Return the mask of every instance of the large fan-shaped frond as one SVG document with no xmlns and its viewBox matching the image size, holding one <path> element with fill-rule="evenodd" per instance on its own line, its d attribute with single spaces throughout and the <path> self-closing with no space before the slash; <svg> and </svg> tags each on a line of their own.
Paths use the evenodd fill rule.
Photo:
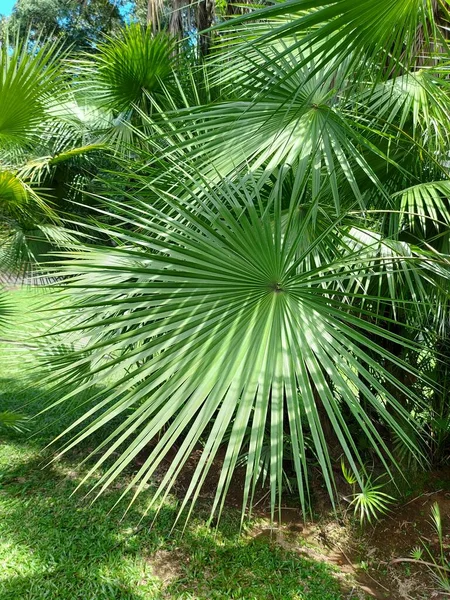
<svg viewBox="0 0 450 600">
<path fill-rule="evenodd" d="M 412 392 L 389 372 L 388 364 L 395 363 L 400 370 L 412 370 L 374 340 L 398 338 L 352 308 L 354 294 L 344 291 L 355 278 L 377 278 L 377 272 L 364 256 L 349 245 L 345 253 L 339 224 L 329 223 L 308 241 L 307 231 L 312 215 L 299 212 L 296 196 L 282 200 L 282 175 L 268 197 L 259 196 L 256 185 L 222 183 L 220 189 L 205 188 L 204 193 L 182 201 L 157 190 L 167 209 L 162 213 L 154 203 L 109 201 L 109 218 L 114 220 L 113 207 L 121 214 L 116 227 L 98 229 L 115 240 L 114 248 L 85 248 L 71 256 L 62 273 L 70 276 L 65 288 L 75 301 L 74 323 L 64 335 L 81 337 L 84 347 L 72 353 L 70 363 L 55 364 L 52 377 L 59 389 L 67 382 L 79 391 L 95 384 L 107 387 L 94 396 L 95 404 L 75 425 L 84 425 L 67 449 L 118 417 L 122 421 L 97 449 L 103 452 L 94 469 L 120 448 L 120 455 L 94 486 L 101 491 L 150 443 L 151 453 L 128 487 L 140 492 L 174 445 L 178 448 L 156 496 L 156 500 L 169 491 L 187 458 L 202 439 L 203 452 L 186 496 L 195 500 L 221 444 L 228 440 L 213 511 L 223 502 L 241 451 L 248 452 L 244 504 L 252 502 L 266 430 L 270 432 L 270 480 L 272 508 L 281 494 L 284 433 L 290 435 L 302 506 L 307 506 L 308 435 L 329 492 L 333 498 L 333 472 L 323 422 L 329 420 L 337 440 L 356 474 L 362 462 L 348 423 L 352 419 L 387 469 L 391 454 L 376 425 L 379 419 L 406 447 L 415 447 L 407 433 L 411 417 L 392 392 L 396 389 L 415 401 Z M 392 254 L 378 260 L 392 264 Z"/>
<path fill-rule="evenodd" d="M 296 46 L 300 48 L 313 48 L 313 53 L 317 58 L 317 68 L 325 67 L 331 59 L 335 66 L 347 61 L 347 68 L 359 73 L 375 65 L 385 65 L 385 70 L 377 70 L 377 78 L 383 79 L 394 73 L 400 73 L 403 67 L 414 65 L 419 58 L 438 52 L 448 54 L 448 46 L 440 26 L 445 27 L 448 16 L 448 8 L 445 3 L 428 0 L 358 0 L 287 0 L 236 18 L 232 24 L 239 26 L 246 21 L 271 19 L 282 16 L 287 19 L 249 43 L 264 44 L 276 39 L 298 36 Z"/>
</svg>

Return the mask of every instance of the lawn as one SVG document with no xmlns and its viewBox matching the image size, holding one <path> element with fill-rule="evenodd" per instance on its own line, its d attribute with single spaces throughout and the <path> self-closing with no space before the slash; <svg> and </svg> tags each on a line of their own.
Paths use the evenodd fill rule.
<svg viewBox="0 0 450 600">
<path fill-rule="evenodd" d="M 147 489 L 123 519 L 126 503 L 109 512 L 121 492 L 127 476 L 93 504 L 81 490 L 72 495 L 85 470 L 78 464 L 89 444 L 46 467 L 53 451 L 44 448 L 73 418 L 66 406 L 32 418 L 25 433 L 0 431 L 0 600 L 115 600 L 212 599 L 259 600 L 339 600 L 342 596 L 331 567 L 282 548 L 266 538 L 253 535 L 252 522 L 239 532 L 239 512 L 228 508 L 218 530 L 206 527 L 206 507 L 201 506 L 183 534 L 180 526 L 171 532 L 177 509 L 177 498 L 168 499 L 152 528 L 152 513 L 141 519 L 153 490 Z M 21 410 L 30 417 L 57 397 L 43 387 L 39 363 L 34 355 L 31 336 L 45 330 L 45 316 L 38 313 L 39 306 L 47 306 L 51 300 L 48 293 L 17 289 L 9 294 L 15 311 L 6 330 L 0 332 L 0 410 Z M 75 402 L 70 409 L 76 413 L 77 407 Z"/>
</svg>

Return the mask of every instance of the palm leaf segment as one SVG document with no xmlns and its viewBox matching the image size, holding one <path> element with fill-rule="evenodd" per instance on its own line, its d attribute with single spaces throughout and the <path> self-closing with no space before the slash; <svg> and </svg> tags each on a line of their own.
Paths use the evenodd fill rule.
<svg viewBox="0 0 450 600">
<path fill-rule="evenodd" d="M 335 227 L 325 228 L 312 245 L 305 241 L 309 218 L 300 219 L 295 198 L 282 214 L 280 186 L 266 200 L 242 186 L 223 185 L 218 191 L 204 190 L 207 201 L 192 197 L 183 204 L 166 194 L 161 195 L 176 217 L 167 219 L 167 208 L 160 212 L 156 202 L 124 206 L 108 200 L 121 214 L 121 225 L 106 232 L 117 240 L 115 248 L 87 248 L 64 268 L 74 278 L 68 283 L 78 306 L 76 325 L 66 331 L 90 341 L 57 369 L 58 385 L 76 380 L 77 393 L 93 384 L 106 385 L 108 392 L 95 395 L 96 405 L 71 427 L 90 421 L 66 446 L 64 451 L 120 415 L 123 421 L 101 445 L 103 456 L 93 467 L 91 474 L 120 447 L 128 447 L 94 486 L 101 493 L 144 447 L 153 442 L 153 450 L 128 487 L 139 493 L 175 444 L 179 447 L 153 501 L 169 492 L 188 457 L 201 439 L 205 446 L 185 499 L 196 498 L 221 443 L 228 441 L 213 511 L 219 508 L 229 487 L 241 451 L 248 451 L 244 504 L 252 502 L 266 430 L 270 430 L 270 480 L 272 508 L 281 492 L 284 433 L 291 437 L 302 506 L 308 503 L 306 431 L 310 437 L 329 492 L 333 496 L 332 469 L 320 413 L 326 414 L 351 467 L 358 473 L 357 463 L 362 466 L 344 415 L 356 421 L 385 465 L 389 450 L 360 401 L 361 397 L 405 445 L 412 446 L 403 428 L 410 417 L 379 381 L 375 371 L 405 393 L 409 393 L 382 365 L 396 359 L 365 335 L 369 332 L 376 336 L 391 335 L 352 314 L 349 299 L 339 299 L 347 281 L 365 271 L 364 261 L 347 248 L 348 256 Z M 84 379 L 87 366 L 91 372 L 89 380 Z"/>
<path fill-rule="evenodd" d="M 444 25 L 448 15 L 447 3 L 430 0 L 378 0 L 377 4 L 369 0 L 361 0 L 357 2 L 350 0 L 288 0 L 233 19 L 232 26 L 239 26 L 244 22 L 256 19 L 273 19 L 282 16 L 289 19 L 259 36 L 258 43 L 265 44 L 271 40 L 301 35 L 296 45 L 300 48 L 314 48 L 314 54 L 318 59 L 318 68 L 324 67 L 330 59 L 339 63 L 345 62 L 349 70 L 365 71 L 368 65 L 386 65 L 386 74 L 399 73 L 404 66 L 410 67 L 419 58 L 435 53 L 437 42 L 440 51 L 448 53 L 448 48 L 439 25 L 439 12 L 441 12 Z M 228 27 L 227 23 L 219 27 Z"/>
<path fill-rule="evenodd" d="M 68 55 L 59 44 L 38 39 L 33 44 L 17 40 L 11 47 L 7 38 L 0 49 L 0 212 L 3 219 L 3 226 L 0 232 L 0 264 L 2 270 L 18 276 L 33 272 L 37 261 L 47 252 L 52 244 L 60 246 L 62 240 L 67 241 L 70 236 L 59 227 L 57 187 L 64 189 L 62 183 L 68 173 L 72 187 L 70 193 L 75 194 L 82 184 L 89 153 L 104 149 L 104 145 L 94 142 L 97 136 L 95 120 L 76 101 L 69 88 L 67 76 L 62 68 L 62 60 Z M 76 173 L 67 171 L 71 167 L 77 168 Z"/>
<path fill-rule="evenodd" d="M 202 161 L 208 152 L 212 166 L 203 168 L 211 178 L 214 171 L 226 176 L 238 168 L 243 171 L 254 170 L 263 167 L 270 172 L 281 164 L 294 166 L 298 180 L 309 178 L 313 200 L 320 195 L 332 193 L 338 213 L 341 203 L 339 184 L 345 183 L 350 190 L 351 202 L 355 199 L 363 206 L 364 185 L 381 186 L 364 153 L 382 156 L 383 160 L 388 160 L 363 133 L 354 127 L 356 114 L 347 110 L 340 93 L 347 83 L 335 61 L 330 61 L 327 71 L 316 72 L 316 64 L 310 52 L 299 53 L 292 47 L 279 43 L 276 48 L 259 50 L 256 56 L 245 57 L 241 63 L 242 72 L 233 82 L 240 94 L 240 99 L 195 109 L 167 115 L 168 122 L 177 124 L 176 135 L 186 134 L 185 144 L 173 145 L 176 151 L 179 145 L 189 148 L 189 155 Z M 173 153 L 174 149 L 171 145 L 165 152 Z"/>
<path fill-rule="evenodd" d="M 16 43 L 12 51 L 7 40 L 0 48 L 0 143 L 3 149 L 11 150 L 25 145 L 29 148 L 39 142 L 39 133 L 44 130 L 45 124 L 50 118 L 49 109 L 57 104 L 62 94 L 56 95 L 54 91 L 64 87 L 64 79 L 56 59 L 61 58 L 61 51 L 57 44 L 43 44 L 39 39 L 31 50 L 26 43 Z"/>
</svg>

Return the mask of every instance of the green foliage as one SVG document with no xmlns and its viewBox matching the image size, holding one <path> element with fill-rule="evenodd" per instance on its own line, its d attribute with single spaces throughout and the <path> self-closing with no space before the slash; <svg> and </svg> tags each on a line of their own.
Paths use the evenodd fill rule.
<svg viewBox="0 0 450 600">
<path fill-rule="evenodd" d="M 334 497 L 332 467 L 323 428 L 323 414 L 329 419 L 338 442 L 354 471 L 364 463 L 346 421 L 353 418 L 380 460 L 388 470 L 391 452 L 375 426 L 379 419 L 406 445 L 418 452 L 406 432 L 412 417 L 378 379 L 378 375 L 417 402 L 390 370 L 388 364 L 411 370 L 382 346 L 381 340 L 393 337 L 370 320 L 358 317 L 358 293 L 355 298 L 351 290 L 356 279 L 361 287 L 378 275 L 367 273 L 367 264 L 373 260 L 371 239 L 357 248 L 343 241 L 352 233 L 347 224 L 316 218 L 317 237 L 310 241 L 308 230 L 312 216 L 297 214 L 297 196 L 285 197 L 282 172 L 268 191 L 260 191 L 258 181 L 201 188 L 182 200 L 153 187 L 153 202 L 124 203 L 109 199 L 104 215 L 112 208 L 120 212 L 120 220 L 112 230 L 102 226 L 97 230 L 116 240 L 115 248 L 83 247 L 65 263 L 64 272 L 72 279 L 64 288 L 73 295 L 76 308 L 74 327 L 67 326 L 67 335 L 79 334 L 86 342 L 68 366 L 54 368 L 52 376 L 60 390 L 66 381 L 80 389 L 107 385 L 108 392 L 98 404 L 96 419 L 68 444 L 68 448 L 121 414 L 124 421 L 107 440 L 108 447 L 94 469 L 119 446 L 128 448 L 94 487 L 101 491 L 156 437 L 160 440 L 127 489 L 141 491 L 171 447 L 179 443 L 179 449 L 155 499 L 170 490 L 181 467 L 204 434 L 206 444 L 186 497 L 196 498 L 231 423 L 232 427 L 213 511 L 222 506 L 244 443 L 246 428 L 251 426 L 244 503 L 252 502 L 266 427 L 270 425 L 270 484 L 273 509 L 282 486 L 284 432 L 291 437 L 300 501 L 305 511 L 308 504 L 307 454 L 305 444 L 305 423 L 330 496 Z M 359 393 L 371 410 L 358 410 Z M 388 253 L 384 258 L 386 269 L 397 256 Z M 91 377 L 85 381 L 86 365 L 90 365 Z"/>
<path fill-rule="evenodd" d="M 24 144 L 31 145 L 37 142 L 39 133 L 33 137 L 30 133 L 45 127 L 50 119 L 49 109 L 61 101 L 62 93 L 59 97 L 54 95 L 55 90 L 64 89 L 65 85 L 58 59 L 62 58 L 57 45 L 51 43 L 43 45 L 39 39 L 31 50 L 26 43 L 17 42 L 11 51 L 7 43 L 1 45 L 0 52 L 0 143 L 3 149 L 10 150 Z"/>
<path fill-rule="evenodd" d="M 57 247 L 70 241 L 71 236 L 62 229 L 58 213 L 66 208 L 66 204 L 80 193 L 80 181 L 85 183 L 86 177 L 83 171 L 89 164 L 92 168 L 91 154 L 105 152 L 105 146 L 98 141 L 97 124 L 90 114 L 89 120 L 69 88 L 69 80 L 63 69 L 63 62 L 67 56 L 60 44 L 37 39 L 33 44 L 16 40 L 11 48 L 7 43 L 2 45 L 0 59 L 0 151 L 0 213 L 3 221 L 0 236 L 0 262 L 2 271 L 14 274 L 30 271 L 53 244 Z"/>
<path fill-rule="evenodd" d="M 84 0 L 80 2 L 76 0 L 17 0 L 8 23 L 10 32 L 19 34 L 22 39 L 27 39 L 30 33 L 33 38 L 44 35 L 46 39 L 52 38 L 58 39 L 66 45 L 79 50 L 89 48 L 99 40 L 102 34 L 109 33 L 123 24 L 121 8 L 126 4 L 125 0 Z"/>
<path fill-rule="evenodd" d="M 166 456 L 175 455 L 148 508 L 164 501 L 193 451 L 203 450 L 181 509 L 189 514 L 219 454 L 225 456 L 211 513 L 220 513 L 240 456 L 246 456 L 244 506 L 251 506 L 262 463 L 268 475 L 272 513 L 281 502 L 288 461 L 304 512 L 308 509 L 310 466 L 319 467 L 332 502 L 336 495 L 333 473 L 337 456 L 345 456 L 347 480 L 360 489 L 350 501 L 363 521 L 386 509 L 391 499 L 363 469 L 369 461 L 392 478 L 402 455 L 421 461 L 432 446 L 426 434 L 449 425 L 442 410 L 443 371 L 434 373 L 448 317 L 449 233 L 448 206 L 448 45 L 441 27 L 447 15 L 431 0 L 329 1 L 289 0 L 240 17 L 220 28 L 211 59 L 195 66 L 172 39 L 133 24 L 95 43 L 95 48 L 71 59 L 71 74 L 55 69 L 55 81 L 63 81 L 64 101 L 55 109 L 55 93 L 45 91 L 36 122 L 23 120 L 5 176 L 5 197 L 19 213 L 38 186 L 50 185 L 58 219 L 39 217 L 9 225 L 28 246 L 29 232 L 38 231 L 59 246 L 69 246 L 54 272 L 72 299 L 55 343 L 60 352 L 47 354 L 49 380 L 61 404 L 70 403 L 79 390 L 92 395 L 94 404 L 67 429 L 62 454 L 103 430 L 104 438 L 85 460 L 94 459 L 85 479 L 107 466 L 93 485 L 99 495 L 146 449 L 149 455 L 125 490 L 135 502 Z M 29 55 L 23 44 L 12 72 L 37 61 L 42 49 Z M 71 232 L 61 231 L 59 217 L 72 200 Z M 52 76 L 53 59 L 29 81 Z M 31 158 L 25 151 L 37 137 L 42 141 Z M 103 169 L 95 190 L 91 180 Z M 27 93 L 17 84 L 20 103 Z M 117 160 L 101 152 L 106 145 Z"/>
<path fill-rule="evenodd" d="M 90 399 L 80 396 L 69 410 L 65 404 L 52 413 L 42 413 L 28 423 L 30 434 L 18 436 L 14 431 L 0 430 L 0 563 L 0 597 L 20 599 L 31 595 L 52 600 L 94 599 L 98 600 L 175 600 L 194 598 L 201 600 L 236 598 L 243 600 L 266 600 L 269 596 L 276 600 L 340 600 L 342 596 L 332 569 L 324 563 L 300 556 L 297 552 L 285 550 L 265 539 L 240 534 L 239 511 L 228 508 L 218 531 L 206 526 L 207 513 L 202 507 L 184 532 L 178 528 L 170 533 L 177 514 L 177 499 L 167 498 L 156 522 L 151 526 L 153 514 L 141 523 L 147 500 L 143 495 L 124 519 L 120 511 L 109 511 L 129 479 L 129 473 L 117 482 L 118 487 L 93 504 L 73 492 L 85 472 L 78 467 L 79 455 L 77 451 L 50 468 L 42 469 L 42 463 L 52 458 L 48 450 L 42 450 L 60 430 L 84 409 L 78 405 Z M 11 352 L 11 347 L 0 345 L 0 400 L 2 408 L 11 410 L 18 405 L 26 405 L 30 415 L 49 404 L 53 398 L 42 385 L 40 370 L 30 379 L 31 372 L 24 369 L 24 354 Z M 49 323 L 44 323 L 48 313 L 36 312 L 36 304 L 41 310 L 56 300 L 54 294 L 29 289 L 11 291 L 12 300 L 18 311 L 7 335 L 21 338 L 41 333 Z M 145 494 L 150 496 L 154 490 L 150 487 Z"/>
<path fill-rule="evenodd" d="M 388 511 L 390 504 L 396 499 L 382 491 L 383 484 L 376 484 L 370 477 L 363 481 L 361 491 L 354 493 L 351 504 L 354 508 L 355 515 L 358 515 L 362 525 L 365 521 L 372 522 L 372 519 L 377 519 Z"/>
<path fill-rule="evenodd" d="M 349 485 L 354 485 L 357 483 L 358 479 L 352 472 L 352 471 L 347 468 L 345 464 L 344 458 L 342 458 L 341 461 L 341 470 L 344 477 L 346 481 Z"/>
<path fill-rule="evenodd" d="M 0 414 L 0 427 L 14 430 L 18 432 L 23 432 L 26 428 L 27 418 L 22 415 L 15 412 L 9 411 L 2 411 Z"/>
<path fill-rule="evenodd" d="M 444 55 L 449 52 L 438 26 L 440 21 L 444 24 L 448 14 L 447 6 L 437 5 L 431 0 L 380 0 L 376 5 L 370 0 L 362 0 L 357 3 L 347 0 L 331 3 L 327 0 L 289 0 L 234 19 L 232 25 L 240 26 L 244 22 L 256 19 L 270 19 L 276 24 L 257 39 L 257 43 L 267 43 L 274 40 L 296 38 L 295 47 L 306 48 L 318 57 L 319 69 L 330 61 L 339 64 L 345 64 L 347 70 L 356 69 L 354 73 L 357 77 L 370 66 L 377 67 L 377 74 L 380 78 L 399 73 L 403 67 L 415 65 L 419 55 L 433 54 L 434 44 L 438 41 L 438 51 Z M 418 44 L 417 36 L 418 30 L 423 32 Z M 387 66 L 384 72 L 378 70 L 379 65 Z M 281 23 L 275 20 L 281 16 Z M 306 56 L 305 64 L 309 63 Z"/>
<path fill-rule="evenodd" d="M 422 548 L 419 546 L 415 546 L 411 551 L 410 556 L 415 560 L 421 560 L 423 556 L 423 548 Z"/>
<path fill-rule="evenodd" d="M 147 96 L 161 87 L 161 83 L 171 74 L 172 64 L 173 42 L 164 34 L 153 36 L 150 30 L 137 25 L 131 25 L 121 30 L 117 37 L 105 39 L 96 49 L 96 53 L 91 55 L 88 61 L 80 63 L 80 67 L 85 76 L 86 84 L 86 90 L 98 105 L 113 110 L 117 113 L 131 110 L 135 106 L 145 108 Z"/>
<path fill-rule="evenodd" d="M 12 311 L 10 299 L 6 291 L 0 286 L 0 330 L 2 330 L 7 324 Z"/>
<path fill-rule="evenodd" d="M 377 519 L 388 511 L 389 505 L 396 499 L 381 490 L 385 486 L 382 484 L 378 484 L 374 481 L 372 476 L 367 476 L 363 470 L 356 475 L 346 467 L 343 457 L 341 460 L 341 469 L 344 477 L 347 483 L 352 486 L 353 492 L 349 500 L 349 506 L 353 507 L 355 515 L 359 517 L 361 525 L 366 522 L 372 523 L 372 519 Z M 356 491 L 356 486 L 360 486 L 360 490 Z"/>
</svg>

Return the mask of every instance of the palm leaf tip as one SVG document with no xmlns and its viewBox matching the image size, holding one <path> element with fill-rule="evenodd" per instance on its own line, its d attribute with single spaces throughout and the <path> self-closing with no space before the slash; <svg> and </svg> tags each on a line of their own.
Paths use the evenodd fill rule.
<svg viewBox="0 0 450 600">
<path fill-rule="evenodd" d="M 11 429 L 17 432 L 21 433 L 27 430 L 26 426 L 28 418 L 23 415 L 16 412 L 8 411 L 0 411 L 0 428 Z"/>
</svg>

